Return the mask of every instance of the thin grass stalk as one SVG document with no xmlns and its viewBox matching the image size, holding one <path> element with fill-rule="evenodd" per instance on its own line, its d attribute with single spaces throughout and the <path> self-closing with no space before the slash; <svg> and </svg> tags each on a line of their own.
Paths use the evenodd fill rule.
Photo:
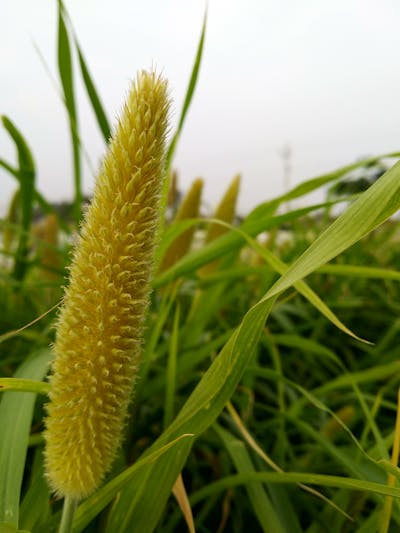
<svg viewBox="0 0 400 533">
<path fill-rule="evenodd" d="M 64 7 L 62 2 L 59 0 L 58 5 L 58 67 L 63 93 L 65 106 L 68 114 L 69 126 L 71 139 L 73 162 L 75 191 L 74 189 L 73 213 L 75 221 L 78 223 L 81 218 L 83 197 L 81 181 L 82 180 L 81 163 L 81 149 L 78 128 L 77 110 L 75 100 L 71 49 L 67 27 L 65 21 Z"/>
<path fill-rule="evenodd" d="M 400 448 L 400 387 L 398 390 L 398 398 L 396 419 L 395 428 L 394 440 L 393 444 L 391 462 L 396 468 L 399 460 Z M 379 529 L 379 533 L 387 533 L 389 529 L 391 518 L 393 503 L 393 497 L 387 496 L 385 500 L 382 512 L 382 520 Z M 387 485 L 392 488 L 395 484 L 396 478 L 393 474 L 389 474 Z"/>
<path fill-rule="evenodd" d="M 27 143 L 22 134 L 11 120 L 3 115 L 2 121 L 5 128 L 13 140 L 17 149 L 18 159 L 18 170 L 17 172 L 20 188 L 19 202 L 20 208 L 21 230 L 15 256 L 13 275 L 16 280 L 21 281 L 24 279 L 28 265 L 28 240 L 33 214 L 33 205 L 35 186 L 35 166 L 33 157 Z"/>
<path fill-rule="evenodd" d="M 78 502 L 77 500 L 69 497 L 64 498 L 62 514 L 59 530 L 58 529 L 58 533 L 72 533 L 72 528 L 73 522 Z"/>
</svg>

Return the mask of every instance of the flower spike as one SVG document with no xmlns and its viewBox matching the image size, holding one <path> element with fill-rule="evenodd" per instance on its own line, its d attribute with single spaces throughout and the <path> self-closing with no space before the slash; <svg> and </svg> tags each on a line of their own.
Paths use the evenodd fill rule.
<svg viewBox="0 0 400 533">
<path fill-rule="evenodd" d="M 153 265 L 153 254 L 160 214 L 159 203 L 165 169 L 165 140 L 167 132 L 169 101 L 166 81 L 154 73 L 143 72 L 138 75 L 129 94 L 117 127 L 109 146 L 94 192 L 93 199 L 84 219 L 79 240 L 74 252 L 69 283 L 58 319 L 54 349 L 56 357 L 52 367 L 50 402 L 47 406 L 45 463 L 47 477 L 53 490 L 59 495 L 79 500 L 89 495 L 99 486 L 110 468 L 122 439 L 124 424 L 140 357 L 144 320 L 149 303 L 150 281 Z"/>
</svg>

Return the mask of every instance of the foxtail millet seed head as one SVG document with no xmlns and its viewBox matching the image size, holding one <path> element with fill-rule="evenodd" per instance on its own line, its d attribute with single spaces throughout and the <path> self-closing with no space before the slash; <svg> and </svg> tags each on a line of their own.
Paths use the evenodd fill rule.
<svg viewBox="0 0 400 533">
<path fill-rule="evenodd" d="M 239 191 L 241 175 L 237 174 L 229 185 L 216 209 L 212 218 L 219 220 L 228 224 L 232 224 L 234 220 L 236 211 L 236 205 Z M 211 242 L 230 230 L 224 225 L 216 223 L 210 223 L 204 241 L 205 244 Z M 218 259 L 209 263 L 208 263 L 198 270 L 198 274 L 201 276 L 207 276 L 217 269 L 220 263 Z"/>
<path fill-rule="evenodd" d="M 215 211 L 213 215 L 213 218 L 220 220 L 228 224 L 232 224 L 236 213 L 236 205 L 239 192 L 240 183 L 241 177 L 238 173 L 233 179 L 229 185 Z M 208 230 L 205 239 L 205 243 L 208 243 L 219 237 L 228 231 L 229 231 L 227 227 L 216 223 L 212 223 L 208 226 Z"/>
<path fill-rule="evenodd" d="M 96 490 L 109 470 L 122 439 L 127 410 L 139 363 L 144 321 L 149 301 L 153 256 L 159 216 L 159 203 L 165 169 L 165 141 L 167 130 L 169 99 L 166 81 L 153 72 L 149 73 L 143 71 L 137 77 L 130 92 L 106 155 L 95 188 L 92 202 L 86 213 L 70 270 L 69 284 L 65 292 L 63 305 L 58 318 L 54 348 L 56 357 L 52 366 L 50 402 L 47 406 L 45 462 L 47 477 L 52 488 L 58 495 L 81 499 Z"/>
<path fill-rule="evenodd" d="M 198 178 L 192 183 L 191 187 L 180 204 L 180 205 L 172 222 L 176 222 L 198 217 L 201 203 L 201 197 L 204 183 L 202 178 Z M 195 227 L 193 226 L 185 231 L 177 237 L 166 251 L 161 263 L 159 270 L 161 273 L 172 266 L 188 252 L 191 246 L 195 232 Z"/>
</svg>

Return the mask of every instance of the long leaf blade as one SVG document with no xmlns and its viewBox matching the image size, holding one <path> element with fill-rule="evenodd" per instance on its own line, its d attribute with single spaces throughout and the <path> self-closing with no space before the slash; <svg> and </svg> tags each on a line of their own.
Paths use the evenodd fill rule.
<svg viewBox="0 0 400 533">
<path fill-rule="evenodd" d="M 14 142 L 18 153 L 18 162 L 19 168 L 15 173 L 11 167 L 4 167 L 18 179 L 20 186 L 21 218 L 21 228 L 18 245 L 16 252 L 14 266 L 13 274 L 16 280 L 21 281 L 24 277 L 27 269 L 28 241 L 29 231 L 31 226 L 33 214 L 33 203 L 35 192 L 35 166 L 33 156 L 25 139 L 22 134 L 11 120 L 7 116 L 2 116 L 2 123 Z"/>
<path fill-rule="evenodd" d="M 64 97 L 64 101 L 68 115 L 73 158 L 75 193 L 74 202 L 74 215 L 77 222 L 80 219 L 82 202 L 83 197 L 81 187 L 81 168 L 80 145 L 78 131 L 77 115 L 74 90 L 71 48 L 67 29 L 64 18 L 64 7 L 60 0 L 58 6 L 58 68 Z"/>
<path fill-rule="evenodd" d="M 77 40 L 75 38 L 75 43 L 76 47 L 83 80 L 87 91 L 88 96 L 92 105 L 92 108 L 95 114 L 97 122 L 106 143 L 107 143 L 111 135 L 111 128 L 104 109 L 88 68 L 82 51 L 78 44 Z"/>
<path fill-rule="evenodd" d="M 30 430 L 36 394 L 30 392 L 22 393 L 6 392 L 2 397 L 0 405 L 0 424 L 2 435 L 0 442 L 0 522 L 6 522 L 18 527 L 20 493 Z M 34 354 L 24 362 L 16 372 L 15 377 L 38 380 L 43 378 L 47 372 L 52 353 L 47 349 Z"/>
</svg>

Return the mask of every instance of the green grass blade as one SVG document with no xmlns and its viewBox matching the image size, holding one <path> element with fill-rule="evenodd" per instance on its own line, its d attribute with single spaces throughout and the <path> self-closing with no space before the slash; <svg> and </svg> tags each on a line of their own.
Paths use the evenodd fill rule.
<svg viewBox="0 0 400 533">
<path fill-rule="evenodd" d="M 400 361 L 393 361 L 383 365 L 377 365 L 371 368 L 370 368 L 356 372 L 350 372 L 340 375 L 336 378 L 332 379 L 327 383 L 316 388 L 311 392 L 315 395 L 321 395 L 328 392 L 340 390 L 346 388 L 352 388 L 354 384 L 376 383 L 377 381 L 386 379 L 391 376 L 397 374 L 400 370 Z M 294 416 L 298 415 L 299 411 L 307 401 L 307 399 L 299 399 L 292 407 L 290 411 Z"/>
<path fill-rule="evenodd" d="M 164 427 L 167 427 L 173 418 L 174 412 L 174 405 L 176 390 L 177 368 L 177 357 L 179 333 L 180 311 L 179 304 L 175 311 L 172 333 L 169 348 L 169 352 L 166 376 L 166 392 L 165 399 L 164 422 Z"/>
<path fill-rule="evenodd" d="M 192 435 L 185 434 L 178 437 L 174 440 L 163 446 L 139 460 L 105 485 L 81 504 L 76 511 L 73 527 L 73 533 L 80 533 L 90 522 L 95 517 L 111 502 L 118 492 L 120 492 L 129 481 L 138 471 L 141 476 L 145 470 L 147 465 L 155 461 L 172 448 L 181 452 L 190 443 Z"/>
<path fill-rule="evenodd" d="M 18 169 L 13 168 L 11 165 L 4 160 L 2 159 L 0 159 L 0 167 L 4 168 L 4 169 L 12 175 L 19 180 L 20 177 Z"/>
<path fill-rule="evenodd" d="M 400 156 L 400 152 L 392 152 L 390 153 L 381 155 L 370 158 L 364 159 L 355 163 L 342 167 L 336 170 L 309 180 L 303 181 L 288 192 L 278 198 L 280 202 L 290 201 L 310 193 L 323 186 L 344 176 L 352 171 L 365 166 L 369 166 L 380 161 L 380 159 L 389 158 L 394 158 L 398 159 Z"/>
<path fill-rule="evenodd" d="M 336 181 L 353 171 L 361 167 L 368 166 L 378 162 L 382 159 L 389 158 L 399 159 L 400 152 L 391 152 L 393 153 L 384 154 L 370 158 L 365 159 L 340 168 L 325 174 L 303 181 L 286 193 L 275 198 L 267 201 L 256 206 L 247 216 L 245 220 L 249 222 L 255 218 L 257 219 L 263 212 L 272 214 L 281 204 L 307 195 L 334 181 Z M 349 201 L 351 197 L 341 199 Z"/>
<path fill-rule="evenodd" d="M 359 278 L 390 280 L 400 281 L 400 272 L 384 268 L 363 266 L 357 265 L 328 264 L 321 267 L 317 271 L 326 274 L 332 274 L 336 276 L 347 276 Z"/>
<path fill-rule="evenodd" d="M 225 256 L 227 254 L 238 250 L 245 242 L 242 235 L 236 231 L 230 231 L 197 250 L 192 251 L 185 256 L 168 270 L 158 275 L 153 282 L 154 287 L 160 287 L 180 277 L 195 271 L 202 266 L 210 262 Z M 255 237 L 260 233 L 282 225 L 297 219 L 319 209 L 327 207 L 327 203 L 323 203 L 291 211 L 283 215 L 254 218 L 247 222 L 246 221 L 238 228 L 251 237 Z M 176 232 L 182 232 L 185 227 L 183 222 L 178 225 L 171 228 L 171 235 L 168 230 L 166 232 L 168 243 L 170 238 L 175 238 Z M 185 221 L 186 225 L 193 222 Z"/>
<path fill-rule="evenodd" d="M 167 150 L 165 167 L 165 171 L 167 179 L 165 179 L 161 198 L 161 210 L 162 215 L 160 219 L 162 222 L 160 229 L 161 233 L 163 230 L 163 224 L 168 198 L 169 177 L 173 158 L 176 148 L 186 117 L 189 108 L 193 97 L 198 78 L 199 72 L 203 51 L 207 18 L 207 10 L 204 16 L 202 30 L 191 74 L 179 120 L 178 125 Z"/>
<path fill-rule="evenodd" d="M 20 511 L 20 527 L 30 531 L 39 532 L 44 531 L 43 524 L 49 517 L 51 510 L 49 504 L 50 494 L 50 490 L 44 475 L 43 460 L 43 450 L 41 446 L 35 451 L 30 482 L 21 504 Z"/>
<path fill-rule="evenodd" d="M 111 129 L 103 106 L 87 66 L 82 52 L 75 38 L 75 43 L 76 47 L 83 80 L 94 112 L 96 117 L 97 122 L 106 143 L 107 143 L 111 135 Z"/>
<path fill-rule="evenodd" d="M 172 160 L 186 117 L 189 108 L 191 103 L 198 79 L 199 72 L 203 51 L 206 28 L 207 20 L 207 10 L 204 16 L 202 29 L 193 67 L 192 70 L 183 105 L 179 119 L 178 126 L 167 151 L 166 161 L 167 175 L 168 175 Z"/>
<path fill-rule="evenodd" d="M 262 483 L 249 483 L 246 488 L 250 504 L 253 508 L 263 532 L 273 531 L 277 533 L 293 533 L 293 529 L 291 532 L 287 531 L 281 522 L 280 518 L 276 513 L 272 503 Z M 221 439 L 233 462 L 238 473 L 244 473 L 255 472 L 254 466 L 243 442 L 235 437 L 217 424 L 213 427 Z"/>
<path fill-rule="evenodd" d="M 356 200 L 347 210 L 328 227 L 295 262 L 267 293 L 265 297 L 268 298 L 278 294 L 326 263 L 376 228 L 397 211 L 400 207 L 400 162 L 397 163 Z"/>
<path fill-rule="evenodd" d="M 13 171 L 12 174 L 18 177 L 20 188 L 21 216 L 21 228 L 18 245 L 16 252 L 13 274 L 15 278 L 20 281 L 24 278 L 27 269 L 28 241 L 29 231 L 31 226 L 33 214 L 33 202 L 35 190 L 35 170 L 34 159 L 26 141 L 21 133 L 9 118 L 2 116 L 2 121 L 5 128 L 13 140 L 16 146 L 18 155 L 18 167 L 17 175 Z"/>
<path fill-rule="evenodd" d="M 152 328 L 149 336 L 146 340 L 145 347 L 142 359 L 142 363 L 139 372 L 139 377 L 136 389 L 136 394 L 139 401 L 148 389 L 148 384 L 147 377 L 152 367 L 154 355 L 156 352 L 156 348 L 168 318 L 176 295 L 174 293 L 162 299 L 160 307 L 157 314 L 157 319 Z"/>
<path fill-rule="evenodd" d="M 14 393 L 8 392 L 2 395 L 0 406 L 0 424 L 2 436 L 0 443 L 0 522 L 6 522 L 18 527 L 19 515 L 19 506 L 21 487 L 30 430 L 36 395 L 30 392 L 22 393 Z M 15 374 L 15 378 L 42 379 L 47 372 L 52 355 L 50 350 L 46 349 L 31 355 L 20 367 Z"/>
<path fill-rule="evenodd" d="M 365 342 L 369 342 L 361 339 L 339 320 L 339 319 L 316 293 L 303 281 L 299 281 L 292 284 L 296 289 L 301 294 L 317 309 L 340 330 L 352 337 L 358 340 L 362 340 Z M 249 237 L 239 229 L 235 229 L 233 230 L 242 235 L 243 239 L 247 241 L 250 246 L 257 251 L 262 258 L 277 272 L 282 275 L 288 270 L 288 266 L 266 248 L 262 246 L 255 240 Z"/>
<path fill-rule="evenodd" d="M 58 66 L 61 83 L 63 91 L 64 101 L 68 115 L 73 157 L 75 193 L 74 200 L 74 216 L 77 223 L 80 219 L 83 196 L 81 188 L 81 162 L 80 145 L 78 131 L 77 115 L 73 82 L 73 75 L 71 49 L 68 33 L 64 18 L 64 9 L 62 4 L 59 0 L 58 7 Z"/>
<path fill-rule="evenodd" d="M 151 452 L 182 433 L 182 428 L 192 428 L 195 435 L 199 435 L 213 423 L 233 393 L 248 363 L 251 359 L 267 317 L 274 303 L 273 299 L 261 302 L 252 308 L 245 316 L 242 323 L 228 341 L 219 355 L 213 362 L 173 422 L 156 442 L 146 453 Z M 148 466 L 145 477 L 134 478 L 114 506 L 110 514 L 109 523 L 110 530 L 121 531 L 128 531 L 134 527 L 143 533 L 153 531 L 159 519 L 174 483 L 183 466 L 190 449 L 189 447 L 179 458 L 167 452 L 157 462 Z M 155 499 L 158 503 L 157 509 L 152 503 Z"/>
<path fill-rule="evenodd" d="M 192 505 L 193 505 L 217 492 L 219 492 L 251 482 L 273 483 L 280 484 L 296 484 L 301 483 L 309 485 L 317 485 L 323 487 L 330 487 L 341 488 L 356 491 L 365 491 L 369 493 L 400 498 L 400 488 L 396 487 L 390 487 L 384 484 L 345 477 L 326 475 L 307 473 L 296 473 L 298 472 L 283 473 L 255 472 L 257 473 L 236 474 L 217 481 L 198 491 L 189 498 Z"/>
<path fill-rule="evenodd" d="M 37 394 L 47 394 L 50 390 L 50 384 L 30 379 L 14 378 L 0 378 L 0 392 L 12 391 L 25 392 L 33 392 Z"/>
<path fill-rule="evenodd" d="M 4 523 L 0 523 L 0 533 L 30 533 L 29 531 L 17 529 L 13 526 L 9 524 Z"/>
</svg>

